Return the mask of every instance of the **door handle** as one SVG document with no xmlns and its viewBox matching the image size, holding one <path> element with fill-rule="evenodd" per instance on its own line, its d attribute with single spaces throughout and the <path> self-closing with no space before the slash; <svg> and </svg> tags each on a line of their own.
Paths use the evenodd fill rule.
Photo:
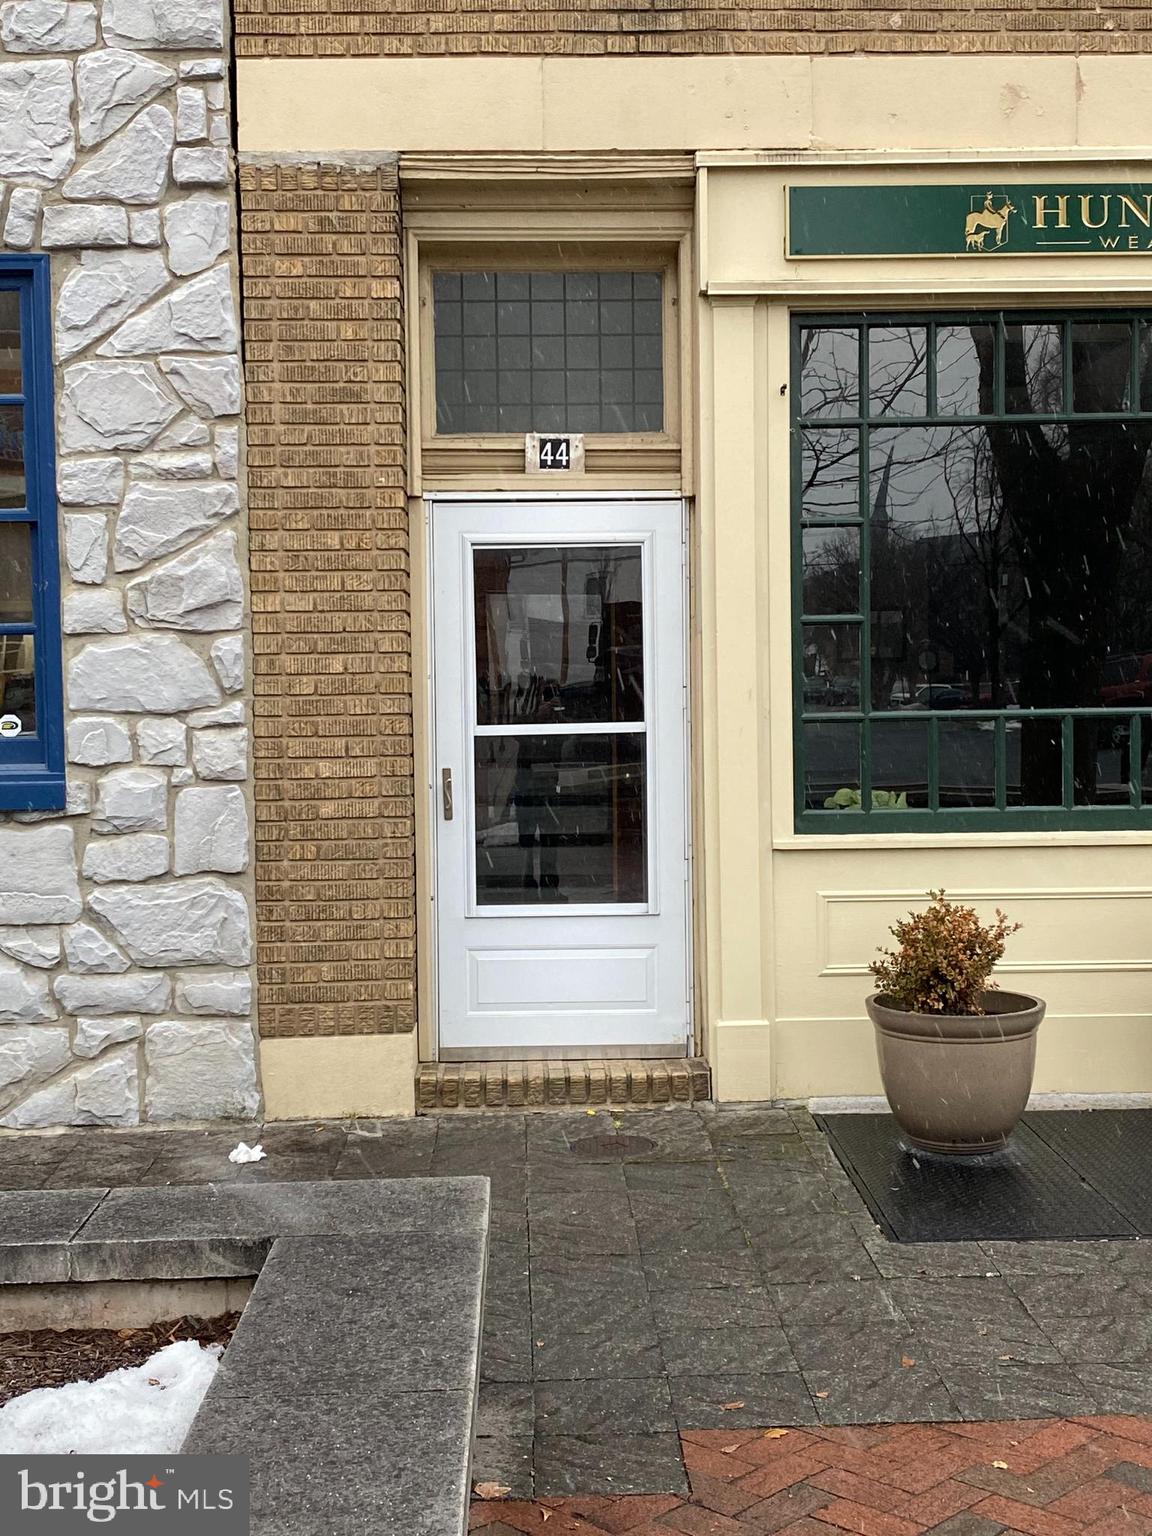
<svg viewBox="0 0 1152 1536">
<path fill-rule="evenodd" d="M 441 773 L 442 785 L 442 804 L 444 821 L 453 821 L 454 811 L 452 768 L 444 768 Z"/>
</svg>

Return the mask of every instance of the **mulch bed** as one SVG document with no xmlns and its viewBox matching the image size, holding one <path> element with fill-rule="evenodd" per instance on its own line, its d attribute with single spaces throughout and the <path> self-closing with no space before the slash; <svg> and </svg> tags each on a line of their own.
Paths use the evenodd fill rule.
<svg viewBox="0 0 1152 1536">
<path fill-rule="evenodd" d="M 158 1350 L 173 1342 L 193 1339 L 203 1344 L 228 1344 L 241 1316 L 237 1311 L 211 1319 L 185 1317 L 163 1321 L 141 1328 L 53 1330 L 41 1329 L 0 1334 L 0 1404 L 36 1388 L 58 1386 L 76 1381 L 97 1379 L 116 1369 L 140 1365 Z"/>
</svg>

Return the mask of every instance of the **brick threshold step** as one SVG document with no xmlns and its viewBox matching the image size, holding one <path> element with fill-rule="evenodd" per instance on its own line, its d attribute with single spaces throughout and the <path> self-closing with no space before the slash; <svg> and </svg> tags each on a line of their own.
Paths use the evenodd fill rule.
<svg viewBox="0 0 1152 1536">
<path fill-rule="evenodd" d="M 542 1060 L 445 1063 L 423 1063 L 416 1077 L 417 1114 L 475 1110 L 516 1110 L 594 1105 L 645 1107 L 698 1103 L 711 1097 L 710 1068 L 702 1057 L 640 1060 Z"/>
</svg>

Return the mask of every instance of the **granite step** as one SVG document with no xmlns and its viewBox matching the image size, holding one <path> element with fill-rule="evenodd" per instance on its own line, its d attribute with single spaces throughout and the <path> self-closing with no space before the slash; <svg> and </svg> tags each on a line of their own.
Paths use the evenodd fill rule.
<svg viewBox="0 0 1152 1536">
<path fill-rule="evenodd" d="M 240 1454 L 249 1458 L 252 1484 L 251 1536 L 349 1536 L 371 1530 L 378 1536 L 456 1536 L 466 1532 L 488 1242 L 489 1184 L 483 1177 L 341 1183 L 277 1183 L 0 1193 L 0 1285 L 103 1279 L 185 1279 L 257 1274 L 256 1283 L 237 1330 L 182 1448 L 185 1454 Z"/>
</svg>

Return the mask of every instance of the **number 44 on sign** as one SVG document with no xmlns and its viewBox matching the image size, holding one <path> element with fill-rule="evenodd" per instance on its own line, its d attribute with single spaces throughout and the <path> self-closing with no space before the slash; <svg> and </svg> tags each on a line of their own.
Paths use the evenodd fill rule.
<svg viewBox="0 0 1152 1536">
<path fill-rule="evenodd" d="M 563 473 L 582 473 L 585 466 L 584 438 L 582 434 L 553 434 L 527 433 L 525 439 L 525 471 L 532 473 L 558 472 Z"/>
</svg>

